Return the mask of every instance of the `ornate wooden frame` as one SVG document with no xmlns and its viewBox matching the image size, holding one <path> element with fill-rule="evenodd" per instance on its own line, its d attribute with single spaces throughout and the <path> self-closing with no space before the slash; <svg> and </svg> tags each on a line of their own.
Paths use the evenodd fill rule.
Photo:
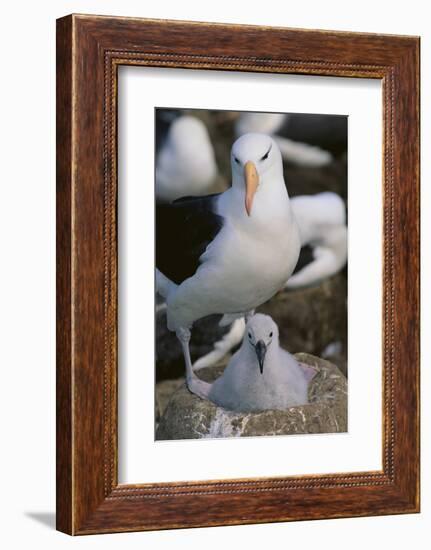
<svg viewBox="0 0 431 550">
<path fill-rule="evenodd" d="M 79 534 L 250 523 L 419 512 L 419 38 L 262 27 L 73 15 L 57 20 L 57 529 L 70 534 Z M 117 478 L 117 307 L 116 202 L 117 192 L 116 147 L 116 109 L 117 67 L 124 64 L 148 66 L 375 78 L 382 79 L 384 110 L 384 191 L 383 342 L 383 471 L 288 477 L 119 486 Z"/>
</svg>

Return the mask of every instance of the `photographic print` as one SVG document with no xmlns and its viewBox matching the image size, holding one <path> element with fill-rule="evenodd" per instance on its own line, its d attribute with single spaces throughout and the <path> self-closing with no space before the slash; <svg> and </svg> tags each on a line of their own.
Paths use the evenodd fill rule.
<svg viewBox="0 0 431 550">
<path fill-rule="evenodd" d="M 72 535 L 419 512 L 419 37 L 80 15 L 69 15 L 57 21 L 57 529 Z"/>
<path fill-rule="evenodd" d="M 155 440 L 173 440 L 347 432 L 347 422 L 347 116 L 305 113 L 283 113 L 161 108 L 155 109 L 156 283 Z"/>
</svg>

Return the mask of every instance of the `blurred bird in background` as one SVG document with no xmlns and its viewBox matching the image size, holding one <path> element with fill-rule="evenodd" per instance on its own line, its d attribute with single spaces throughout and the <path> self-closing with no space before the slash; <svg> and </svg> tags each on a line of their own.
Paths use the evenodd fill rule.
<svg viewBox="0 0 431 550">
<path fill-rule="evenodd" d="M 308 166 L 323 166 L 328 164 L 333 160 L 334 156 L 344 152 L 346 147 L 347 125 L 347 117 L 308 114 L 304 115 L 299 114 L 263 113 L 244 112 L 240 113 L 235 124 L 235 131 L 237 136 L 250 132 L 262 132 L 270 134 L 276 141 L 285 160 L 294 164 Z"/>
<path fill-rule="evenodd" d="M 193 116 L 183 115 L 175 119 L 170 126 L 156 158 L 156 201 L 171 202 L 181 197 L 204 195 L 216 192 L 215 183 L 218 172 L 214 152 L 206 126 L 202 121 Z"/>
</svg>

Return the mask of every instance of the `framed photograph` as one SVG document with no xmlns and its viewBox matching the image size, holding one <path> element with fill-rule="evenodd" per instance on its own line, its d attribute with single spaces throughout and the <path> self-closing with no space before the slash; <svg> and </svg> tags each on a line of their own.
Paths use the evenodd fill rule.
<svg viewBox="0 0 431 550">
<path fill-rule="evenodd" d="M 76 15 L 57 20 L 57 529 L 71 535 L 419 512 L 419 37 Z"/>
</svg>

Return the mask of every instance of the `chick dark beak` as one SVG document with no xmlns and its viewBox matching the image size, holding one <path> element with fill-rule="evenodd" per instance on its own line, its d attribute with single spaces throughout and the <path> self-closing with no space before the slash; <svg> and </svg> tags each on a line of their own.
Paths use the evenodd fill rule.
<svg viewBox="0 0 431 550">
<path fill-rule="evenodd" d="M 259 366 L 261 374 L 263 374 L 263 369 L 265 357 L 267 349 L 265 342 L 263 340 L 259 340 L 255 345 L 255 349 L 259 364 Z"/>
</svg>

